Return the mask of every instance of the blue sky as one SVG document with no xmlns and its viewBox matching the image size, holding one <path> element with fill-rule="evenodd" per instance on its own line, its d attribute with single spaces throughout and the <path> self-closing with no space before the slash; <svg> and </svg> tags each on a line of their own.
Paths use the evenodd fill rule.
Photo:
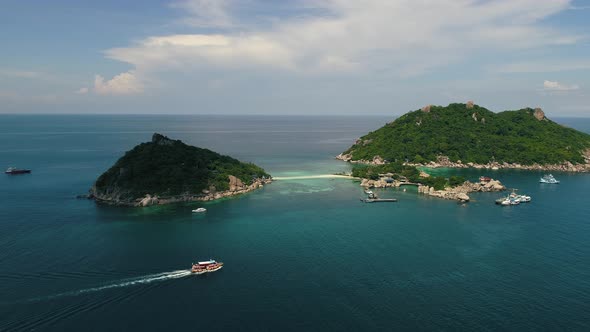
<svg viewBox="0 0 590 332">
<path fill-rule="evenodd" d="M 542 107 L 549 116 L 590 116 L 590 2 L 563 0 L 442 0 L 422 1 L 400 0 L 189 0 L 167 1 L 9 1 L 3 1 L 0 13 L 0 113 L 74 113 L 255 114 L 398 115 L 428 104 L 442 105 L 470 100 L 495 111 L 525 107 Z"/>
</svg>

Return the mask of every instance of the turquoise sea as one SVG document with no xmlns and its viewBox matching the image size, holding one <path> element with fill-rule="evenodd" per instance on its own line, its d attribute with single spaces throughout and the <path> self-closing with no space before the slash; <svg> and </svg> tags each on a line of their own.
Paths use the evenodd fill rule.
<svg viewBox="0 0 590 332">
<path fill-rule="evenodd" d="M 530 204 L 508 207 L 494 205 L 498 193 L 474 194 L 469 205 L 416 195 L 416 190 L 380 190 L 380 196 L 399 198 L 397 203 L 363 204 L 360 183 L 345 179 L 279 180 L 260 190 L 235 198 L 203 204 L 175 205 L 140 209 L 103 206 L 75 197 L 86 192 L 96 178 L 124 153 L 156 132 L 258 164 L 275 176 L 319 175 L 350 170 L 349 164 L 332 159 L 361 135 L 394 119 L 383 117 L 193 116 L 0 115 L 0 169 L 15 166 L 33 169 L 33 174 L 17 176 L 0 175 L 0 331 L 119 331 L 226 330 L 230 331 L 423 330 L 471 331 L 492 330 L 536 331 L 541 330 L 590 331 L 590 174 L 554 173 L 561 185 L 538 184 L 540 172 L 516 171 L 436 170 L 445 174 L 460 174 L 474 180 L 481 175 L 492 176 L 534 198 Z M 187 271 L 193 261 L 212 257 L 226 263 L 222 271 L 193 277 Z M 562 123 L 590 133 L 590 119 L 557 119 Z M 202 205 L 208 209 L 204 215 L 192 215 L 191 209 Z"/>
</svg>

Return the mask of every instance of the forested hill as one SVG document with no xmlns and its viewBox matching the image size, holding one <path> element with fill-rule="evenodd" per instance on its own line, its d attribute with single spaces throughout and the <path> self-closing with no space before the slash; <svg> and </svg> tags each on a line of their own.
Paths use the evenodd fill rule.
<svg viewBox="0 0 590 332">
<path fill-rule="evenodd" d="M 356 143 L 342 154 L 344 160 L 372 160 L 376 155 L 388 161 L 423 163 L 436 160 L 438 156 L 448 156 L 451 161 L 455 162 L 483 164 L 494 161 L 530 165 L 536 163 L 542 165 L 569 162 L 583 165 L 586 161 L 583 155 L 590 156 L 590 135 L 558 124 L 546 118 L 542 110 L 527 108 L 518 110 L 495 113 L 472 103 L 456 103 L 445 106 L 427 106 L 421 109 L 407 113 L 394 121 L 358 139 Z"/>
<path fill-rule="evenodd" d="M 259 178 L 267 178 L 271 177 L 263 169 L 253 164 L 241 162 L 231 157 L 222 155 L 210 150 L 187 145 L 179 140 L 172 140 L 162 135 L 155 133 L 151 142 L 143 143 L 126 152 L 111 168 L 100 176 L 91 190 L 92 196 L 120 204 L 130 203 L 148 194 L 167 197 L 179 195 L 201 195 L 210 190 L 222 191 L 229 189 L 229 175 L 234 176 L 247 185 Z"/>
</svg>

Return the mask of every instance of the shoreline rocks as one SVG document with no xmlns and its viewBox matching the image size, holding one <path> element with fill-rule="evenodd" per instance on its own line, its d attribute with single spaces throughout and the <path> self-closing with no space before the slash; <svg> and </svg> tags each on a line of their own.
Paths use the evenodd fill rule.
<svg viewBox="0 0 590 332">
<path fill-rule="evenodd" d="M 579 173 L 590 172 L 590 149 L 585 151 L 584 156 L 586 163 L 584 164 L 573 164 L 568 161 L 558 164 L 543 164 L 543 165 L 535 163 L 531 165 L 524 165 L 517 163 L 497 162 L 491 161 L 486 164 L 466 163 L 462 163 L 462 161 L 453 162 L 446 156 L 441 156 L 437 157 L 437 161 L 431 161 L 427 163 L 404 163 L 404 165 L 417 167 L 438 168 L 469 168 L 494 170 L 505 169 L 514 169 L 540 171 L 551 171 L 574 172 Z M 362 160 L 352 160 L 352 154 L 341 154 L 335 157 L 336 159 L 348 162 L 371 165 L 381 165 L 388 162 L 376 155 L 372 161 Z"/>
<path fill-rule="evenodd" d="M 470 201 L 470 197 L 466 194 L 474 192 L 496 192 L 505 190 L 506 188 L 500 181 L 491 179 L 490 181 L 483 181 L 474 183 L 467 181 L 460 185 L 455 187 L 446 188 L 443 190 L 436 190 L 432 187 L 422 185 L 418 187 L 418 192 L 426 195 L 440 198 L 465 202 Z"/>
<path fill-rule="evenodd" d="M 476 192 L 496 192 L 506 190 L 506 188 L 500 181 L 492 179 L 488 181 L 482 181 L 474 183 L 467 181 L 460 185 L 455 187 L 449 187 L 442 190 L 436 190 L 432 187 L 431 187 L 417 183 L 412 183 L 405 181 L 393 180 L 395 181 L 387 181 L 384 177 L 377 180 L 362 179 L 360 185 L 361 186 L 367 188 L 398 188 L 404 185 L 414 185 L 418 186 L 418 193 L 434 197 L 452 200 L 457 200 L 462 202 L 466 202 L 470 200 L 469 193 Z"/>
<path fill-rule="evenodd" d="M 261 188 L 266 184 L 272 183 L 272 179 L 256 179 L 252 184 L 248 185 L 243 184 L 241 180 L 235 176 L 229 175 L 229 190 L 223 191 L 216 191 L 213 187 L 208 190 L 204 190 L 202 195 L 193 195 L 189 194 L 165 197 L 161 196 L 147 194 L 145 197 L 132 200 L 121 199 L 121 193 L 114 191 L 107 195 L 97 195 L 94 186 L 91 190 L 90 194 L 86 196 L 89 199 L 94 199 L 96 202 L 111 205 L 135 207 L 143 207 L 185 202 L 210 201 L 240 195 Z"/>
</svg>

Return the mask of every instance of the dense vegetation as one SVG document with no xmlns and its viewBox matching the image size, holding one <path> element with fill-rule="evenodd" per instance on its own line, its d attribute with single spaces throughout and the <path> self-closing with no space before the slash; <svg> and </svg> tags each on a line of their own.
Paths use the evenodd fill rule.
<svg viewBox="0 0 590 332">
<path fill-rule="evenodd" d="M 447 187 L 455 187 L 465 182 L 465 178 L 461 176 L 453 176 L 446 178 L 441 176 L 433 177 L 420 177 L 420 172 L 416 167 L 404 165 L 400 161 L 379 165 L 354 165 L 352 172 L 352 176 L 367 179 L 376 180 L 380 179 L 380 175 L 391 174 L 391 178 L 395 180 L 406 180 L 413 183 L 420 183 L 435 188 L 435 190 L 441 190 Z"/>
<path fill-rule="evenodd" d="M 451 104 L 446 107 L 438 106 L 431 106 L 429 111 L 417 110 L 406 114 L 381 128 L 362 137 L 344 153 L 351 154 L 353 160 L 369 160 L 378 155 L 389 161 L 406 161 L 420 163 L 435 161 L 439 155 L 448 156 L 450 160 L 483 164 L 493 161 L 526 164 L 555 164 L 567 161 L 574 163 L 584 163 L 582 152 L 590 147 L 590 135 L 560 125 L 546 118 L 539 120 L 534 115 L 534 110 L 529 108 L 513 111 L 494 113 L 478 105 L 468 108 L 466 104 Z"/>
<path fill-rule="evenodd" d="M 213 186 L 218 190 L 227 190 L 229 186 L 228 176 L 232 175 L 238 178 L 245 184 L 251 184 L 255 178 L 270 177 L 263 169 L 253 164 L 241 162 L 228 156 L 221 155 L 210 150 L 187 145 L 179 140 L 171 140 L 159 134 L 154 134 L 151 142 L 141 144 L 129 151 L 117 161 L 115 165 L 99 177 L 95 184 L 97 193 L 111 193 L 115 191 L 121 194 L 123 199 L 135 199 L 149 194 L 163 196 L 172 196 L 182 194 L 199 194 Z"/>
</svg>

